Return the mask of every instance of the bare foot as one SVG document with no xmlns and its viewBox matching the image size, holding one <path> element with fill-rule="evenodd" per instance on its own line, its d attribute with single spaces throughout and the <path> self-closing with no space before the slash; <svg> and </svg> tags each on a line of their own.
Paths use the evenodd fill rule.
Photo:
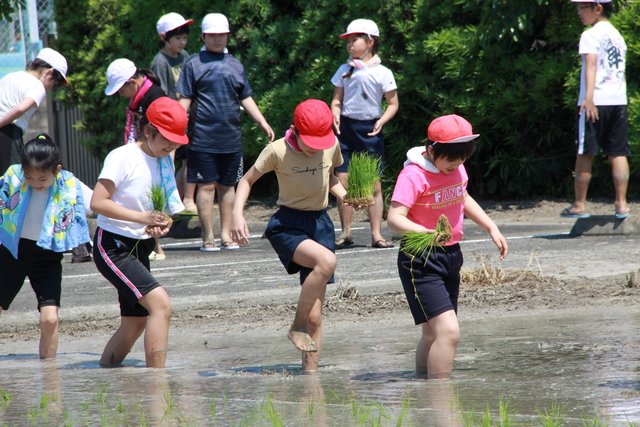
<svg viewBox="0 0 640 427">
<path fill-rule="evenodd" d="M 292 341 L 294 345 L 298 350 L 312 352 L 317 352 L 317 348 L 315 343 L 312 339 L 306 332 L 302 331 L 295 331 L 290 329 L 288 333 L 288 338 Z"/>
</svg>

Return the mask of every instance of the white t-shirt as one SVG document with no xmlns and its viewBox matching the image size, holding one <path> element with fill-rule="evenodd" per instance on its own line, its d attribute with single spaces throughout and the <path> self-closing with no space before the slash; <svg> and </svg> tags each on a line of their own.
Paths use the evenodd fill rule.
<svg viewBox="0 0 640 427">
<path fill-rule="evenodd" d="M 378 65 L 371 68 L 354 68 L 352 75 L 346 79 L 341 77 L 348 73 L 351 67 L 347 64 L 342 64 L 332 78 L 331 81 L 334 86 L 344 88 L 344 93 L 342 103 L 342 110 L 341 114 L 352 119 L 359 120 L 372 120 L 381 117 L 382 113 L 381 103 L 384 93 L 397 89 L 396 82 L 392 72 L 387 68 L 382 65 Z"/>
<path fill-rule="evenodd" d="M 153 210 L 147 195 L 151 188 L 152 184 L 161 183 L 159 158 L 146 155 L 137 144 L 128 144 L 114 150 L 106 157 L 103 168 L 98 178 L 112 181 L 117 188 L 110 199 L 116 203 L 131 210 L 142 212 Z M 109 218 L 102 215 L 98 215 L 97 225 L 107 231 L 136 239 L 140 238 L 144 239 L 151 238 L 144 230 L 146 225 Z M 168 212 L 172 215 L 180 211 Z"/>
<path fill-rule="evenodd" d="M 625 73 L 625 59 L 627 47 L 623 38 L 613 25 L 607 21 L 597 23 L 591 28 L 583 32 L 579 44 L 579 53 L 582 59 L 582 65 L 579 100 L 577 105 L 580 106 L 584 100 L 586 91 L 585 75 L 586 69 L 586 63 L 585 59 L 587 54 L 596 54 L 597 58 L 594 100 L 594 105 L 627 105 L 627 97 Z"/>
<path fill-rule="evenodd" d="M 42 227 L 46 206 L 51 188 L 40 191 L 31 190 L 31 196 L 21 231 L 20 237 L 26 239 L 34 241 L 38 241 Z"/>
<path fill-rule="evenodd" d="M 27 130 L 29 120 L 46 95 L 45 87 L 39 79 L 25 71 L 20 71 L 8 74 L 0 80 L 0 118 L 22 102 L 24 98 L 28 97 L 35 101 L 35 105 L 12 123 L 21 128 L 24 134 Z"/>
</svg>

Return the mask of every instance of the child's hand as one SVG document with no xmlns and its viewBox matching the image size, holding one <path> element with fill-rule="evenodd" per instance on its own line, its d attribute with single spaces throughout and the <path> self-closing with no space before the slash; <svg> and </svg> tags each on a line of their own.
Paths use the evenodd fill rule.
<svg viewBox="0 0 640 427">
<path fill-rule="evenodd" d="M 335 133 L 338 135 L 340 134 L 340 114 L 335 114 L 334 117 L 334 121 L 333 125 Z"/>
<path fill-rule="evenodd" d="M 148 211 L 143 213 L 144 217 L 141 223 L 147 225 L 156 227 L 163 227 L 168 225 L 167 216 L 163 212 L 157 211 Z"/>
<path fill-rule="evenodd" d="M 244 217 L 241 213 L 240 215 L 234 215 L 232 219 L 231 233 L 231 237 L 233 241 L 241 245 L 249 244 L 249 239 L 250 233 Z"/>
<path fill-rule="evenodd" d="M 497 228 L 491 231 L 490 235 L 494 243 L 500 251 L 500 260 L 503 260 L 507 256 L 508 250 L 508 246 L 506 240 Z"/>
<path fill-rule="evenodd" d="M 580 114 L 585 113 L 586 115 L 586 121 L 596 122 L 599 118 L 598 110 L 593 101 L 594 100 L 587 100 L 585 99 L 580 107 Z"/>
<path fill-rule="evenodd" d="M 145 229 L 146 233 L 155 238 L 161 237 L 165 235 L 170 232 L 170 227 L 154 227 L 150 229 Z"/>
<path fill-rule="evenodd" d="M 382 129 L 383 125 L 381 121 L 382 120 L 378 120 L 374 125 L 373 131 L 369 133 L 368 132 L 368 136 L 374 136 L 378 134 Z"/>
<path fill-rule="evenodd" d="M 273 142 L 275 139 L 275 133 L 267 122 L 266 121 L 264 122 L 259 124 L 259 126 L 262 132 L 267 135 L 269 139 L 269 143 Z"/>
</svg>

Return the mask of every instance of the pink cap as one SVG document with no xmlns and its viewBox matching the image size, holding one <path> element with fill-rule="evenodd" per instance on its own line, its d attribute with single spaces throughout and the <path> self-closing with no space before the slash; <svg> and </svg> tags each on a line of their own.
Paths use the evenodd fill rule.
<svg viewBox="0 0 640 427">
<path fill-rule="evenodd" d="M 440 143 L 460 143 L 470 141 L 480 136 L 479 134 L 473 134 L 472 127 L 468 121 L 457 115 L 453 114 L 451 115 L 442 116 L 432 121 L 428 128 L 427 135 L 429 140 Z"/>
</svg>

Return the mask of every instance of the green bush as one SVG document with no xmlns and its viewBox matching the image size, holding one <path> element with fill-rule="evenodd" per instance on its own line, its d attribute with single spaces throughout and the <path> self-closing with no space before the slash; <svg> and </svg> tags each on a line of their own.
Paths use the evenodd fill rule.
<svg viewBox="0 0 640 427">
<path fill-rule="evenodd" d="M 469 160 L 470 192 L 479 197 L 507 198 L 535 196 L 571 197 L 573 191 L 574 133 L 580 64 L 576 48 L 583 27 L 576 15 L 575 4 L 568 1 L 536 0 L 411 1 L 333 0 L 294 1 L 290 0 L 242 0 L 235 2 L 194 0 L 190 2 L 138 0 L 55 0 L 59 35 L 58 48 L 69 58 L 71 83 L 61 96 L 67 102 L 80 106 L 84 112 L 83 129 L 95 135 L 84 143 L 100 158 L 121 142 L 126 101 L 118 96 L 104 96 L 106 66 L 114 59 L 127 56 L 140 67 L 149 65 L 157 50 L 156 20 L 162 14 L 173 10 L 195 20 L 186 50 L 193 54 L 203 45 L 199 41 L 200 21 L 207 12 L 222 12 L 229 18 L 232 28 L 229 50 L 244 64 L 257 104 L 279 137 L 291 123 L 293 108 L 304 99 L 317 98 L 330 102 L 333 90 L 330 78 L 347 56 L 344 42 L 338 38 L 352 19 L 364 17 L 375 20 L 381 31 L 381 60 L 396 74 L 400 104 L 399 114 L 384 128 L 387 142 L 386 177 L 383 183 L 388 194 L 404 160 L 406 150 L 423 142 L 428 123 L 439 115 L 457 113 L 468 119 L 481 136 L 477 153 Z M 640 149 L 640 98 L 638 82 L 640 67 L 640 30 L 637 18 L 640 8 L 638 3 L 623 4 L 618 1 L 619 12 L 611 20 L 624 35 L 629 48 L 627 69 L 632 151 Z M 252 164 L 267 140 L 252 120 L 245 116 L 243 126 L 246 163 Z M 601 159 L 596 160 L 589 196 L 612 196 L 609 166 Z M 632 157 L 632 184 L 640 173 L 640 161 Z M 640 188 L 630 185 L 630 197 L 640 197 Z"/>
</svg>

